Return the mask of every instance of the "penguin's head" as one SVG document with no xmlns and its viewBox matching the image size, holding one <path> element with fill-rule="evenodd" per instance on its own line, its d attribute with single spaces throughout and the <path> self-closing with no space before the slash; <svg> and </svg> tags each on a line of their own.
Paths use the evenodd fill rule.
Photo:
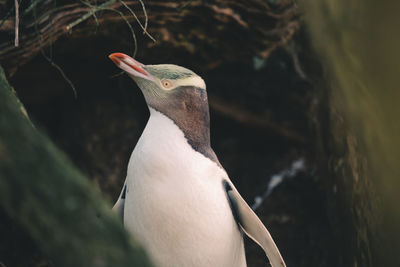
<svg viewBox="0 0 400 267">
<path fill-rule="evenodd" d="M 152 109 L 157 111 L 168 117 L 181 129 L 190 145 L 197 151 L 203 154 L 207 157 L 215 161 L 219 164 L 215 154 L 210 147 L 209 119 L 209 111 L 205 81 L 192 71 L 180 66 L 167 64 L 153 65 L 145 65 L 126 55 L 121 53 L 114 53 L 108 56 L 116 65 L 127 73 L 137 84 L 143 93 L 148 106 Z"/>
<path fill-rule="evenodd" d="M 116 65 L 127 73 L 137 84 L 143 93 L 147 103 L 150 107 L 154 108 L 161 112 L 166 113 L 168 109 L 172 109 L 187 108 L 188 104 L 193 104 L 193 102 L 202 102 L 207 101 L 205 89 L 206 85 L 202 78 L 190 70 L 180 66 L 169 64 L 149 65 L 145 65 L 137 61 L 129 56 L 122 53 L 113 53 L 108 56 Z"/>
</svg>

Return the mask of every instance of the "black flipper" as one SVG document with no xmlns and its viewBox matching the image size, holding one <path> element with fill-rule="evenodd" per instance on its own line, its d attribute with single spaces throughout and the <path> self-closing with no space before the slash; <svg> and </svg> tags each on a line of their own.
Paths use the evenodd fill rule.
<svg viewBox="0 0 400 267">
<path fill-rule="evenodd" d="M 230 181 L 226 180 L 223 180 L 223 185 L 227 194 L 234 218 L 245 233 L 254 241 L 263 248 L 269 260 L 272 267 L 285 267 L 286 265 L 277 247 L 270 234 L 258 217 L 253 211 L 247 204 Z"/>
</svg>

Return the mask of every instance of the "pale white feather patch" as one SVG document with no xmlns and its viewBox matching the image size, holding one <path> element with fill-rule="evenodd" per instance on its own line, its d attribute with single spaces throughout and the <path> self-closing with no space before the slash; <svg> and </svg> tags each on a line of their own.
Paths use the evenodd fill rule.
<svg viewBox="0 0 400 267">
<path fill-rule="evenodd" d="M 187 78 L 181 79 L 174 81 L 174 85 L 175 87 L 184 86 L 194 86 L 199 88 L 206 89 L 206 85 L 204 81 L 201 77 L 197 76 L 193 76 Z"/>
<path fill-rule="evenodd" d="M 176 266 L 246 267 L 242 236 L 234 219 L 222 183 L 222 179 L 228 179 L 226 172 L 209 159 L 194 150 L 188 143 L 179 127 L 170 119 L 161 113 L 150 108 L 151 115 L 148 123 L 132 154 L 128 168 L 124 223 L 127 228 L 142 245 L 146 248 L 157 267 Z"/>
</svg>

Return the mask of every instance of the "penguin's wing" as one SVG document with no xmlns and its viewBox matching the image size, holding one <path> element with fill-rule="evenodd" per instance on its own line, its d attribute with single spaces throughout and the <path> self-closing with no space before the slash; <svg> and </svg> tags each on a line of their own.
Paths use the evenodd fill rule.
<svg viewBox="0 0 400 267">
<path fill-rule="evenodd" d="M 238 192 L 231 182 L 227 180 L 224 180 L 223 183 L 229 200 L 233 215 L 238 223 L 245 233 L 259 245 L 263 248 L 269 260 L 272 267 L 285 267 L 286 265 L 275 243 L 270 234 L 266 228 L 258 217 L 248 205 Z"/>
<path fill-rule="evenodd" d="M 119 197 L 117 201 L 114 205 L 112 209 L 113 211 L 117 213 L 118 217 L 122 219 L 120 220 L 123 220 L 124 214 L 124 210 L 126 194 L 126 180 L 125 182 L 122 189 Z"/>
</svg>

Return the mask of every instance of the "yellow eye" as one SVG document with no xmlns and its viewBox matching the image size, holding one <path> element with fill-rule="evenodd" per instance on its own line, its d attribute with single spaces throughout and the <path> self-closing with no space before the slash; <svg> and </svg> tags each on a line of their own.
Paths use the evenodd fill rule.
<svg viewBox="0 0 400 267">
<path fill-rule="evenodd" d="M 163 79 L 162 81 L 161 79 L 161 83 L 164 88 L 168 89 L 172 87 L 172 83 L 171 81 L 167 79 Z"/>
</svg>

